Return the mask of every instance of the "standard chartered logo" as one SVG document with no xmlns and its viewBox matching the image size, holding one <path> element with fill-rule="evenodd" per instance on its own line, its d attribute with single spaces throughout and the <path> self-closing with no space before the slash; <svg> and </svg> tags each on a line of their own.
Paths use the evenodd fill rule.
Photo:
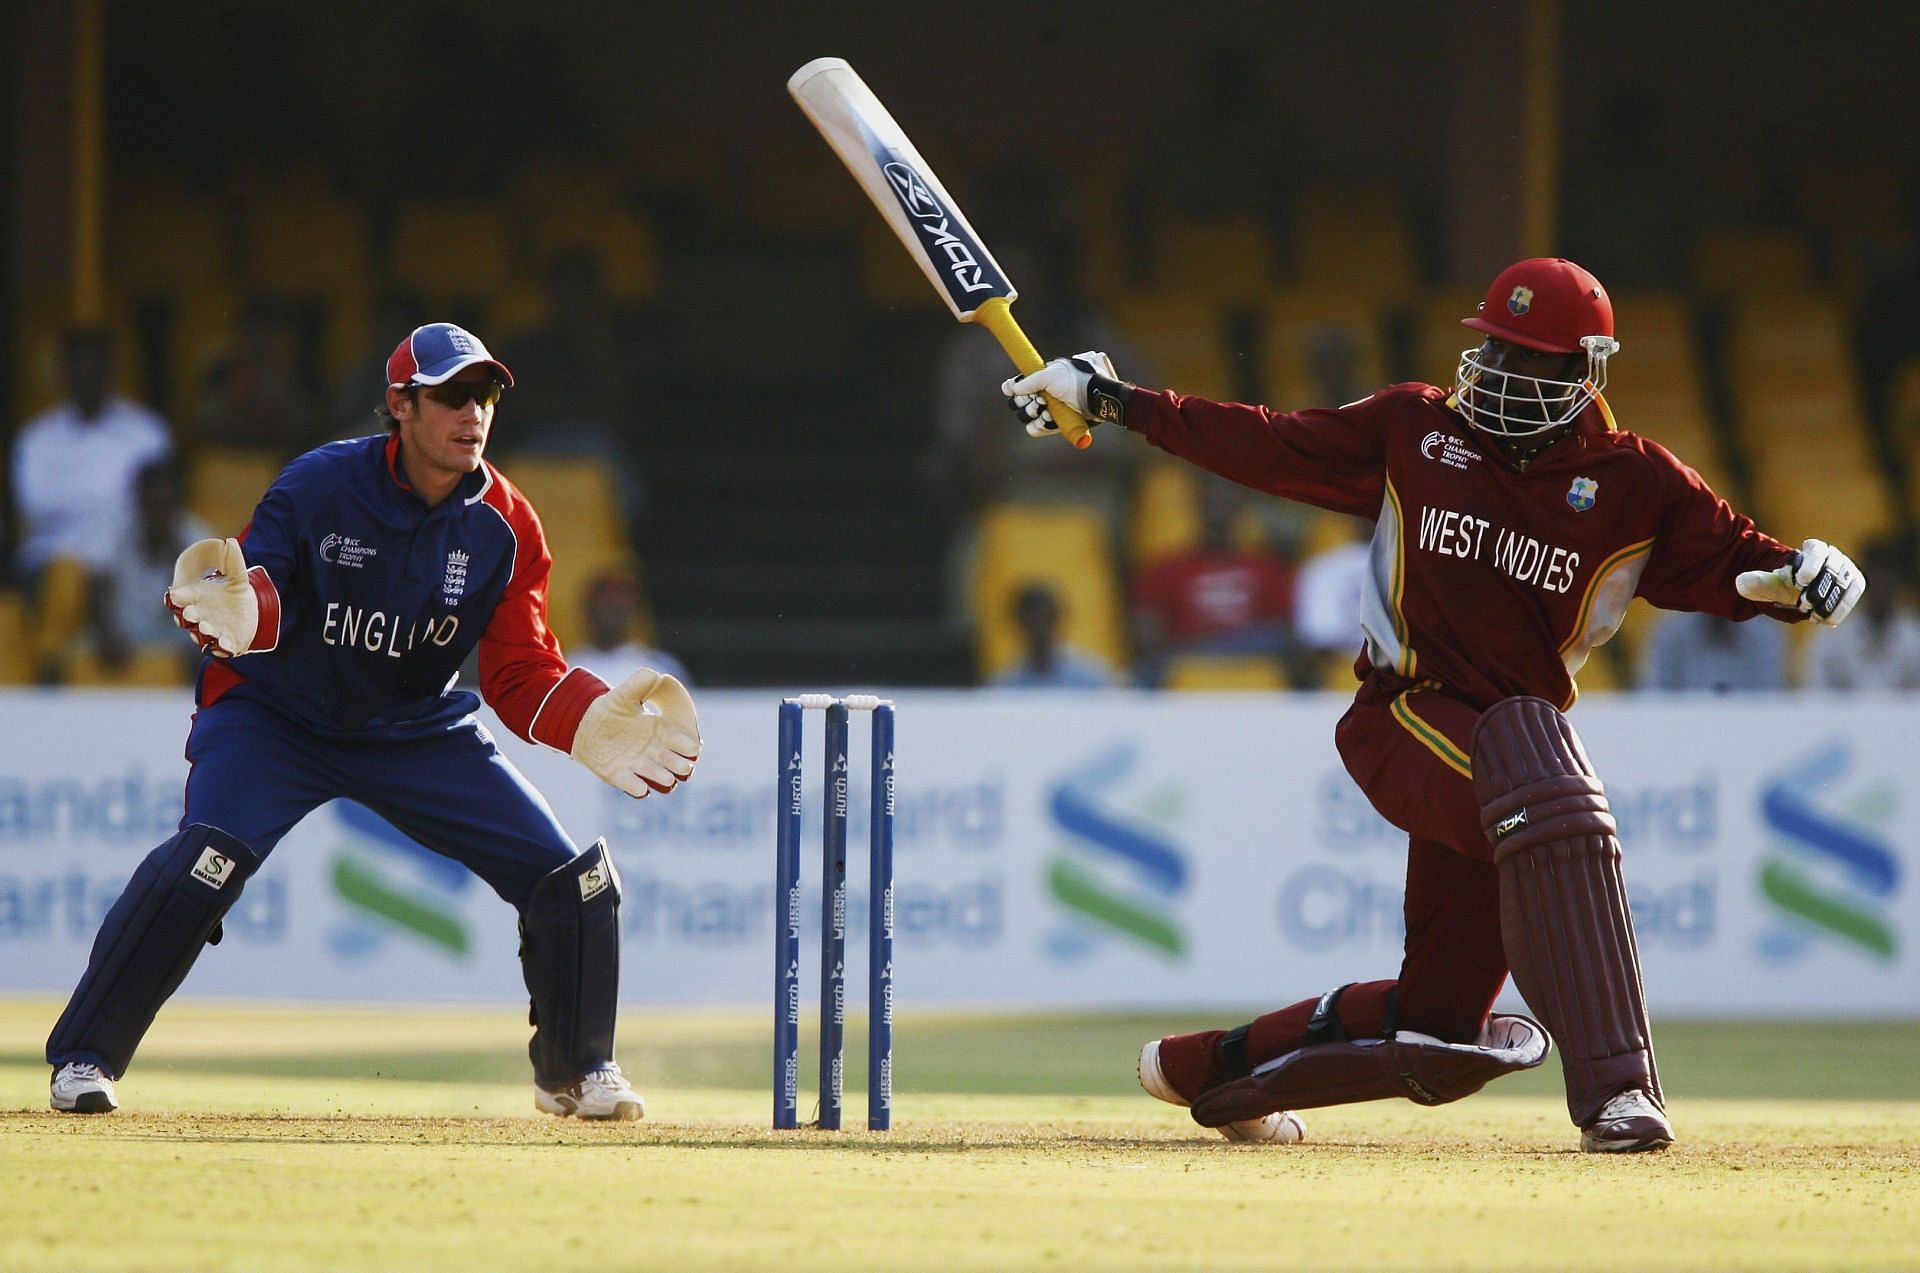
<svg viewBox="0 0 1920 1273">
<path fill-rule="evenodd" d="M 347 955 L 367 954 L 394 936 L 423 943 L 456 957 L 465 957 L 471 942 L 455 896 L 474 880 L 461 865 L 424 849 L 371 811 L 351 801 L 337 801 L 334 807 L 347 834 L 334 853 L 329 878 L 335 895 L 350 915 L 330 936 L 335 949 Z"/>
<path fill-rule="evenodd" d="M 1054 900 L 1078 921 L 1077 932 L 1054 940 L 1056 953 L 1077 954 L 1099 936 L 1117 937 L 1176 958 L 1184 955 L 1186 943 L 1174 902 L 1188 885 L 1187 858 L 1169 831 L 1184 814 L 1184 789 L 1177 781 L 1143 782 L 1133 776 L 1140 762 L 1139 749 L 1131 742 L 1115 745 L 1072 767 L 1073 777 L 1054 786 L 1049 797 L 1049 815 L 1063 838 L 1047 863 L 1047 884 Z"/>
<path fill-rule="evenodd" d="M 1897 958 L 1901 937 L 1893 918 L 1893 902 L 1902 887 L 1902 862 L 1887 834 L 1899 811 L 1899 785 L 1887 772 L 1862 773 L 1847 743 L 1835 741 L 1807 753 L 1762 788 L 1762 816 L 1772 835 L 1760 866 L 1758 885 L 1778 921 L 1761 941 L 1764 953 L 1778 960 L 1796 959 L 1817 945 L 1838 946 L 1887 964 Z"/>
</svg>

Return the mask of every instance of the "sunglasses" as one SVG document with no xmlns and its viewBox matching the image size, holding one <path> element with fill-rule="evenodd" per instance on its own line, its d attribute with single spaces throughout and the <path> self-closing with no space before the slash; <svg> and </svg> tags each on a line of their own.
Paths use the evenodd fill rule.
<svg viewBox="0 0 1920 1273">
<path fill-rule="evenodd" d="M 451 381 L 437 385 L 420 387 L 424 395 L 440 405 L 457 409 L 464 406 L 469 402 L 475 402 L 485 409 L 496 405 L 502 394 L 504 385 L 496 380 L 467 382 Z"/>
</svg>

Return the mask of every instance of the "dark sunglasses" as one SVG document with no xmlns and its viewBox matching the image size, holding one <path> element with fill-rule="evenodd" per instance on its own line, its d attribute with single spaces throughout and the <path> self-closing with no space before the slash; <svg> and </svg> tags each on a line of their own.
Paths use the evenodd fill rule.
<svg viewBox="0 0 1920 1273">
<path fill-rule="evenodd" d="M 496 380 L 469 382 L 451 381 L 437 385 L 421 387 L 421 392 L 437 404 L 456 409 L 464 406 L 469 402 L 476 402 L 485 409 L 495 406 L 501 397 L 504 385 Z"/>
</svg>

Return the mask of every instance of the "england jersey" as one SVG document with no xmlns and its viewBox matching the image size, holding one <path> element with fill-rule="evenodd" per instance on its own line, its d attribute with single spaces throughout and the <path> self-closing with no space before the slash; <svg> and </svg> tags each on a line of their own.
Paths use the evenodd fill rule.
<svg viewBox="0 0 1920 1273">
<path fill-rule="evenodd" d="M 451 495 L 430 509 L 406 480 L 396 434 L 331 443 L 293 460 L 261 500 L 240 539 L 250 568 L 263 568 L 279 598 L 279 626 L 261 648 L 232 660 L 204 660 L 196 700 L 204 707 L 229 694 L 253 699 L 323 736 L 402 738 L 443 729 L 476 709 L 475 695 L 454 689 L 459 669 L 477 645 L 482 693 L 503 722 L 520 737 L 568 751 L 580 716 L 607 686 L 585 669 L 569 669 L 547 621 L 547 589 L 551 560 L 538 517 L 527 499 L 488 462 L 463 479 Z"/>
</svg>

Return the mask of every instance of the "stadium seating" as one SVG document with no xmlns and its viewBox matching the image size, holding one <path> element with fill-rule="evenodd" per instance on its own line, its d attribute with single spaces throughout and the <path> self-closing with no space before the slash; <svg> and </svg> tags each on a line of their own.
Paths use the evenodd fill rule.
<svg viewBox="0 0 1920 1273">
<path fill-rule="evenodd" d="M 1692 292 L 1702 300 L 1718 302 L 1767 296 L 1790 296 L 1812 292 L 1818 288 L 1818 273 L 1811 244 L 1802 231 L 1786 228 L 1719 228 L 1703 231 L 1695 241 L 1688 265 Z"/>
<path fill-rule="evenodd" d="M 1281 659 L 1276 655 L 1183 653 L 1172 657 L 1167 662 L 1162 681 L 1164 688 L 1177 691 L 1278 691 L 1288 688 L 1288 680 Z"/>
<path fill-rule="evenodd" d="M 982 517 L 979 548 L 970 591 L 976 622 L 976 658 L 983 679 L 1010 665 L 1019 655 L 1022 641 L 1012 615 L 1012 599 L 1022 586 L 1035 582 L 1049 584 L 1062 604 L 1061 640 L 1107 660 L 1118 670 L 1129 666 L 1122 596 L 1105 527 L 1097 513 L 1077 505 L 1007 505 L 991 507 Z"/>
<path fill-rule="evenodd" d="M 594 579 L 612 567 L 630 567 L 630 548 L 615 494 L 605 466 L 587 458 L 516 454 L 501 462 L 502 471 L 529 499 L 540 516 L 553 562 L 548 591 L 550 624 L 564 642 L 577 638 L 582 629 L 587 591 Z"/>
<path fill-rule="evenodd" d="M 512 279 L 514 262 L 509 214 L 503 206 L 491 202 L 446 200 L 409 203 L 396 211 L 386 257 L 388 281 L 416 292 L 437 308 L 479 304 Z"/>
<path fill-rule="evenodd" d="M 1211 303 L 1180 294 L 1133 293 L 1112 303 L 1112 318 L 1131 344 L 1147 359 L 1163 386 L 1179 392 L 1224 400 L 1238 399 L 1242 378 L 1236 365 L 1229 359 L 1226 347 L 1225 315 Z"/>
<path fill-rule="evenodd" d="M 1623 346 L 1610 367 L 1605 396 L 1620 427 L 1660 443 L 1701 474 L 1715 492 L 1738 504 L 1745 503 L 1745 492 L 1734 484 L 1732 472 L 1709 417 L 1692 311 L 1680 296 L 1666 293 L 1628 293 L 1614 295 L 1616 330 Z"/>
<path fill-rule="evenodd" d="M 1299 287 L 1342 294 L 1383 304 L 1401 301 L 1418 289 L 1420 278 L 1418 255 L 1404 202 L 1396 191 L 1380 187 L 1318 186 L 1303 192 L 1294 209 L 1290 276 Z"/>
<path fill-rule="evenodd" d="M 1162 559 L 1193 547 L 1201 539 L 1200 471 L 1185 462 L 1157 454 L 1143 465 L 1136 481 L 1133 504 L 1127 523 L 1127 560 L 1136 572 Z"/>
<path fill-rule="evenodd" d="M 0 589 L 0 685 L 18 685 L 31 683 L 34 676 L 30 636 L 22 597 L 10 590 Z"/>
<path fill-rule="evenodd" d="M 1289 292 L 1275 298 L 1265 309 L 1261 398 L 1267 403 L 1281 409 L 1293 410 L 1311 406 L 1336 406 L 1368 395 L 1389 381 L 1380 310 L 1368 299 L 1345 292 Z M 1348 381 L 1343 386 L 1328 385 L 1314 367 L 1317 353 L 1329 366 L 1344 359 Z M 1330 342 L 1337 344 L 1337 349 L 1319 349 Z"/>
<path fill-rule="evenodd" d="M 77 650 L 62 660 L 60 678 L 63 685 L 79 687 L 150 688 L 171 688 L 189 686 L 193 680 L 185 654 L 192 648 L 183 634 L 179 645 L 145 646 L 133 650 L 124 664 L 117 668 L 107 666 L 92 650 Z"/>
<path fill-rule="evenodd" d="M 1271 233 L 1262 219 L 1245 214 L 1204 217 L 1169 215 L 1153 228 L 1151 239 L 1152 268 L 1148 290 L 1165 295 L 1178 295 L 1222 309 L 1233 306 L 1252 307 L 1265 301 L 1271 290 L 1274 273 Z"/>
<path fill-rule="evenodd" d="M 284 458 L 269 453 L 218 447 L 201 447 L 193 455 L 189 466 L 188 505 L 220 537 L 235 537 L 249 524 L 255 507 L 282 470 Z"/>
</svg>

